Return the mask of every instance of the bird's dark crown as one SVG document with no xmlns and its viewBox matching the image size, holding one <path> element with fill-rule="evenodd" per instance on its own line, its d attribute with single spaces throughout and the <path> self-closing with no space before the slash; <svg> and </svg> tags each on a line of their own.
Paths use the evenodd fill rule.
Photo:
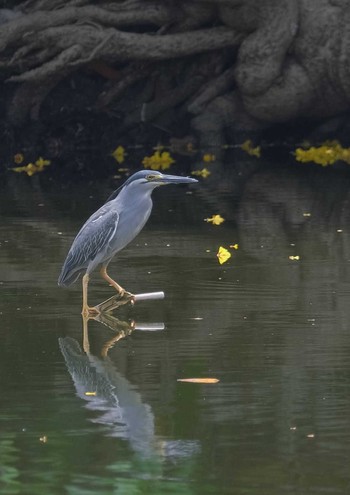
<svg viewBox="0 0 350 495">
<path fill-rule="evenodd" d="M 117 189 L 113 192 L 107 200 L 106 203 L 116 198 L 120 192 L 124 187 L 129 185 L 136 180 L 145 179 L 148 177 L 153 176 L 162 175 L 159 172 L 150 170 L 140 170 L 131 176 Z"/>
</svg>

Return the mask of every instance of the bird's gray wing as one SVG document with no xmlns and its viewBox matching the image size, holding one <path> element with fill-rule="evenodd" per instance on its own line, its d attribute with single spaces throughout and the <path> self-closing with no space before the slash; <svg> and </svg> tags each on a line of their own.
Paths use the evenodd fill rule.
<svg viewBox="0 0 350 495">
<path fill-rule="evenodd" d="M 111 240 L 114 236 L 117 229 L 119 218 L 118 212 L 102 207 L 87 220 L 77 235 L 70 249 L 64 264 L 58 281 L 59 285 L 67 286 L 74 282 L 81 271 L 87 268 L 91 261 L 99 256 L 99 262 L 103 260 L 105 254 L 108 259 L 108 249 Z"/>
</svg>

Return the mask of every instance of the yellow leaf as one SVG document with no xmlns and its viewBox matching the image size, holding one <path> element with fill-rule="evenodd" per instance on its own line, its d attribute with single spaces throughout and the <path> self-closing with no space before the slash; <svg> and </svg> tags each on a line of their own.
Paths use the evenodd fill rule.
<svg viewBox="0 0 350 495">
<path fill-rule="evenodd" d="M 35 169 L 36 170 L 32 169 L 32 174 L 34 173 L 43 171 L 45 167 L 51 164 L 51 162 L 50 160 L 46 160 L 41 157 L 39 157 L 35 162 Z"/>
<path fill-rule="evenodd" d="M 118 164 L 119 164 L 123 163 L 127 154 L 125 151 L 125 148 L 122 146 L 120 145 L 110 154 L 114 157 Z"/>
<path fill-rule="evenodd" d="M 239 244 L 235 243 L 237 244 L 230 245 L 229 247 L 233 249 L 238 250 L 239 248 Z"/>
<path fill-rule="evenodd" d="M 45 435 L 41 437 L 40 436 L 39 441 L 43 443 L 47 443 L 48 439 L 49 438 Z"/>
<path fill-rule="evenodd" d="M 171 167 L 170 166 L 171 164 L 175 162 L 175 161 L 171 156 L 169 152 L 165 151 L 161 152 L 158 149 L 154 154 L 148 157 L 145 157 L 142 162 L 145 168 L 149 168 L 153 170 L 166 170 Z"/>
<path fill-rule="evenodd" d="M 86 394 L 83 395 L 88 396 L 96 396 L 96 391 L 91 391 L 89 392 L 90 391 L 84 393 Z"/>
<path fill-rule="evenodd" d="M 220 246 L 218 251 L 217 256 L 219 263 L 222 264 L 226 262 L 231 256 L 231 253 L 225 248 L 221 246 Z"/>
<path fill-rule="evenodd" d="M 300 260 L 300 256 L 296 255 L 298 256 L 289 256 L 289 259 L 293 261 L 295 261 Z"/>
<path fill-rule="evenodd" d="M 312 146 L 306 149 L 301 148 L 297 148 L 294 153 L 296 160 L 302 163 L 313 162 L 322 166 L 326 166 L 331 165 L 338 161 L 342 161 L 350 164 L 350 148 L 343 148 L 341 144 L 338 141 L 335 140 L 331 141 L 326 141 L 320 146 L 316 147 Z"/>
<path fill-rule="evenodd" d="M 25 172 L 26 172 L 28 176 L 32 176 L 33 175 L 38 171 L 36 166 L 32 163 L 29 163 L 25 168 Z"/>
<path fill-rule="evenodd" d="M 205 178 L 206 178 L 212 173 L 206 168 L 201 169 L 203 170 L 198 170 L 192 171 L 192 175 L 199 176 Z"/>
<path fill-rule="evenodd" d="M 211 154 L 207 153 L 203 155 L 203 161 L 207 163 L 214 161 L 215 161 L 216 157 L 214 154 Z"/>
<path fill-rule="evenodd" d="M 38 168 L 42 169 L 46 166 L 50 165 L 51 163 L 51 161 L 46 159 L 44 159 L 41 157 L 40 157 L 36 160 L 35 164 Z"/>
<path fill-rule="evenodd" d="M 251 140 L 247 140 L 241 145 L 241 149 L 251 156 L 255 156 L 258 158 L 260 158 L 261 154 L 261 146 L 253 147 L 253 144 Z"/>
<path fill-rule="evenodd" d="M 304 217 L 311 217 L 311 213 L 305 212 L 303 214 Z"/>
<path fill-rule="evenodd" d="M 22 167 L 17 167 L 10 169 L 13 171 L 18 173 L 26 171 L 26 167 L 24 166 L 20 166 Z"/>
<path fill-rule="evenodd" d="M 219 382 L 219 379 L 213 378 L 185 378 L 183 379 L 177 379 L 178 382 L 197 383 L 204 384 L 214 384 Z"/>
<path fill-rule="evenodd" d="M 45 166 L 50 165 L 50 160 L 45 160 L 41 157 L 37 159 L 35 163 L 31 163 L 31 162 L 24 166 L 18 167 L 13 168 L 12 171 L 17 172 L 23 172 L 27 173 L 28 176 L 31 176 L 35 174 L 44 170 Z"/>
<path fill-rule="evenodd" d="M 217 215 L 213 215 L 212 217 L 204 219 L 206 222 L 211 223 L 214 225 L 219 225 L 225 221 L 225 219 L 218 214 Z"/>
</svg>

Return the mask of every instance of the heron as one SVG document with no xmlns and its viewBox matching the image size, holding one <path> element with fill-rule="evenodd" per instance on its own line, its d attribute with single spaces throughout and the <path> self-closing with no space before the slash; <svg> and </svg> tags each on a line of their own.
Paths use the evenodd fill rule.
<svg viewBox="0 0 350 495">
<path fill-rule="evenodd" d="M 82 310 L 82 316 L 92 316 L 99 313 L 98 308 L 88 306 L 88 286 L 91 272 L 100 266 L 100 276 L 115 288 L 121 298 L 126 297 L 133 298 L 133 294 L 129 293 L 108 275 L 107 268 L 112 258 L 135 238 L 145 225 L 151 213 L 153 205 L 151 195 L 154 189 L 160 186 L 170 184 L 189 184 L 199 182 L 194 178 L 164 174 L 157 171 L 147 170 L 141 170 L 129 177 L 107 200 L 104 205 L 89 217 L 76 236 L 70 248 L 60 274 L 58 281 L 59 287 L 67 287 L 75 283 L 82 274 L 82 297 L 83 301 Z"/>
</svg>

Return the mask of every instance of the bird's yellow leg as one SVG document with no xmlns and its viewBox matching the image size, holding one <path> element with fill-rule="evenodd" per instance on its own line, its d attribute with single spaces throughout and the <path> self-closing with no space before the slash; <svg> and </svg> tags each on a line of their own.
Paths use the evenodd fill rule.
<svg viewBox="0 0 350 495">
<path fill-rule="evenodd" d="M 82 281 L 83 295 L 83 301 L 82 314 L 85 318 L 86 317 L 99 314 L 99 310 L 97 308 L 88 306 L 88 290 L 89 276 L 90 275 L 86 274 L 83 277 Z"/>
<path fill-rule="evenodd" d="M 110 285 L 116 289 L 122 299 L 125 295 L 132 296 L 132 294 L 128 292 L 123 288 L 114 280 L 108 275 L 107 271 L 105 266 L 102 266 L 100 273 L 103 279 L 105 279 Z"/>
</svg>

